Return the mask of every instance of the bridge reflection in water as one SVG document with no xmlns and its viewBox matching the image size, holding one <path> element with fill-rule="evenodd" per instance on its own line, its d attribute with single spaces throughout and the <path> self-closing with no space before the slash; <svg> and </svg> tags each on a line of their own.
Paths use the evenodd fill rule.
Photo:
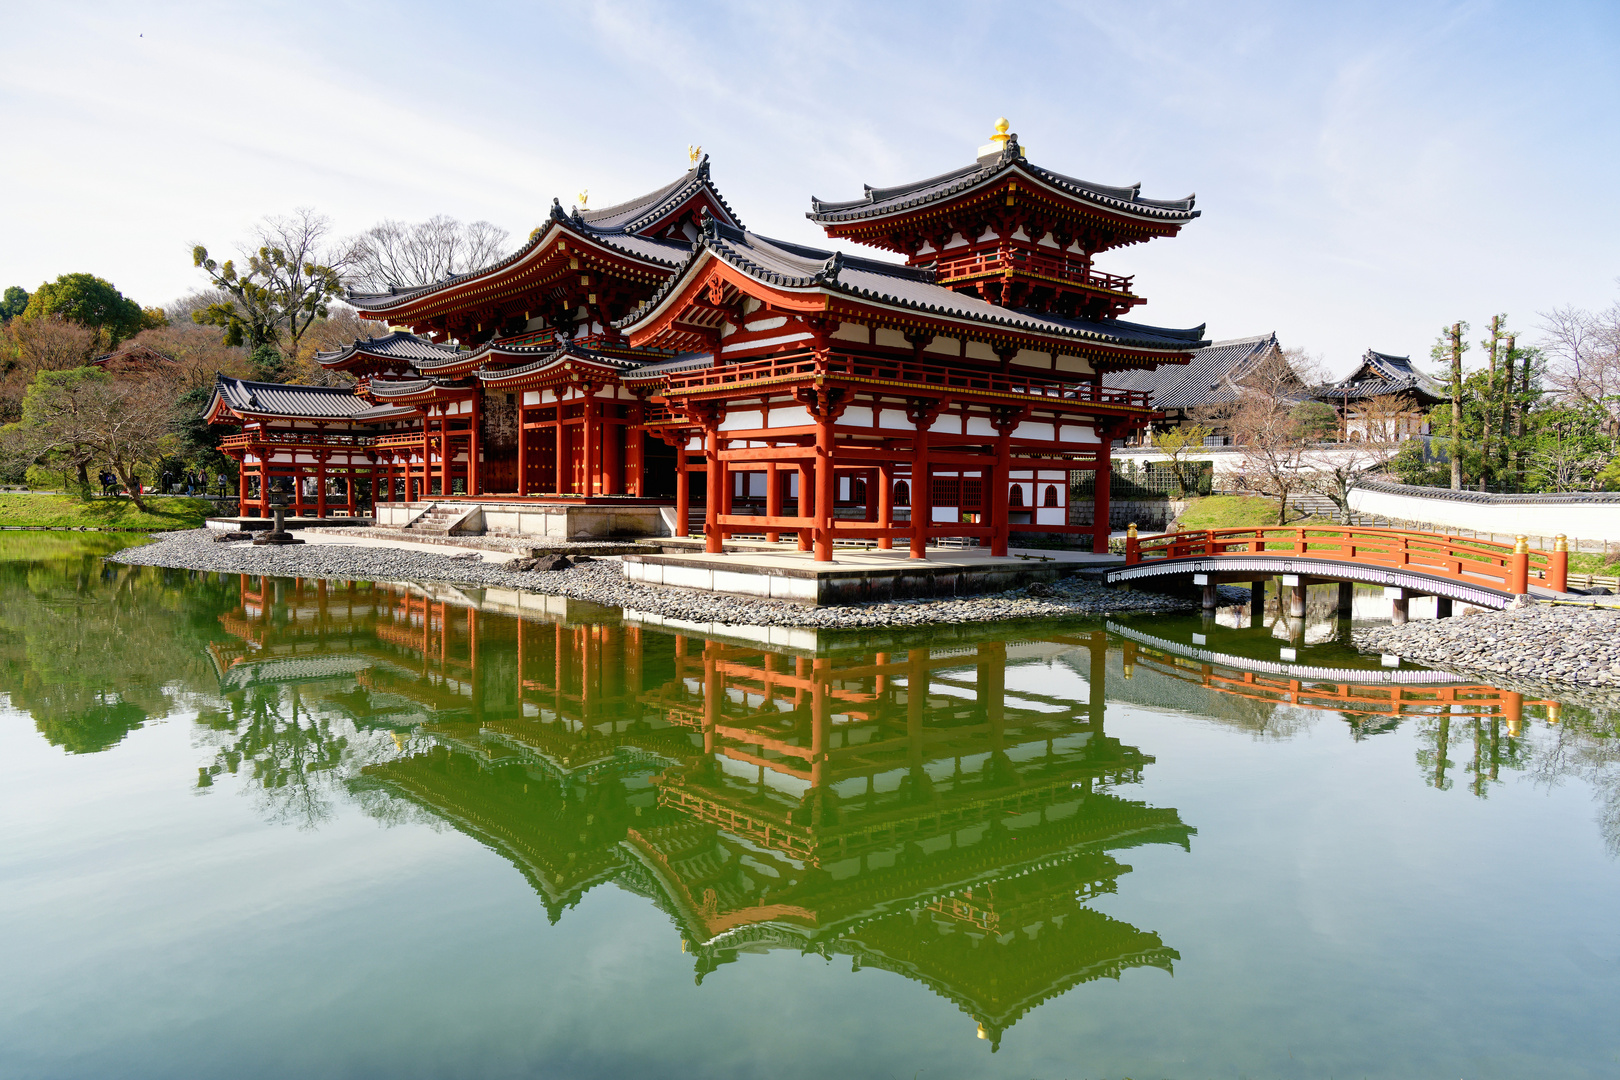
<svg viewBox="0 0 1620 1080">
<path fill-rule="evenodd" d="M 211 650 L 229 701 L 258 688 L 292 685 L 309 709 L 331 704 L 363 723 L 391 730 L 398 753 L 360 768 L 353 784 L 403 798 L 502 854 L 527 877 L 555 923 L 590 890 L 607 883 L 646 897 L 672 917 L 699 979 L 746 954 L 788 948 L 896 972 L 955 1002 L 993 1045 L 1029 1009 L 1080 984 L 1142 966 L 1170 970 L 1180 955 L 1155 934 L 1094 910 L 1091 899 L 1117 890 L 1130 869 L 1116 853 L 1145 844 L 1188 846 L 1195 831 L 1174 811 L 1124 796 L 1154 759 L 1106 734 L 1106 685 L 1139 690 L 1145 676 L 1220 697 L 1395 716 L 1465 704 L 1512 718 L 1507 701 L 1488 688 L 1402 686 L 1393 698 L 1378 672 L 1359 673 L 1361 691 L 1199 661 L 1169 642 L 1125 641 L 1100 629 L 1035 631 L 1037 638 L 1010 640 L 993 632 L 876 650 L 797 651 L 638 626 L 614 610 L 557 599 L 435 588 L 241 578 L 241 605 L 221 618 L 235 642 Z"/>
</svg>

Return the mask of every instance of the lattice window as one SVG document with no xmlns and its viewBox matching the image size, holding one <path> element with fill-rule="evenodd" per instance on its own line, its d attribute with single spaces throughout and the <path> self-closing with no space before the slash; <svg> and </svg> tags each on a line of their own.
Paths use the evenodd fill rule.
<svg viewBox="0 0 1620 1080">
<path fill-rule="evenodd" d="M 1043 503 L 1043 507 L 1054 508 L 1059 506 L 1059 493 L 1056 485 L 1048 485 L 1045 489 Z"/>
<path fill-rule="evenodd" d="M 910 507 L 910 487 L 907 481 L 901 480 L 895 483 L 893 500 L 895 506 Z"/>
</svg>

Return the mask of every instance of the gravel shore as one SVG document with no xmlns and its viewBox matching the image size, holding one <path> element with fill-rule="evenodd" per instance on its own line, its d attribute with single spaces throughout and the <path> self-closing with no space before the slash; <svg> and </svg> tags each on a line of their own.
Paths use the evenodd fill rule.
<svg viewBox="0 0 1620 1080">
<path fill-rule="evenodd" d="M 1022 619 L 1186 612 L 1196 605 L 1190 600 L 1155 593 L 1118 590 L 1076 578 L 994 594 L 929 600 L 913 600 L 850 606 L 808 607 L 781 601 L 753 599 L 629 582 L 616 559 L 595 559 L 568 570 L 552 572 L 516 572 L 505 569 L 498 555 L 470 558 L 399 549 L 316 544 L 281 547 L 253 547 L 250 542 L 216 544 L 209 529 L 159 535 L 148 545 L 123 550 L 109 558 L 122 563 L 215 572 L 344 580 L 439 582 L 459 585 L 507 587 L 638 610 L 686 620 L 726 624 L 841 629 L 915 625 L 996 622 Z"/>
<path fill-rule="evenodd" d="M 1353 640 L 1358 647 L 1456 670 L 1532 680 L 1537 685 L 1620 687 L 1620 610 L 1534 603 L 1497 612 L 1484 612 L 1462 617 L 1409 623 L 1404 626 L 1372 627 L 1355 630 Z"/>
</svg>

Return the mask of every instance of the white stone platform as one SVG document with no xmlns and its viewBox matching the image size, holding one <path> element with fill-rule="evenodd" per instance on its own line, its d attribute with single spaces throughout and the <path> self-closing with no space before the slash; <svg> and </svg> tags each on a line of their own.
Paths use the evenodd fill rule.
<svg viewBox="0 0 1620 1080">
<path fill-rule="evenodd" d="M 1011 549 L 1007 557 L 993 557 L 984 549 L 929 548 L 927 560 L 911 560 L 908 550 L 836 550 L 832 562 L 815 562 L 813 553 L 797 551 L 796 542 L 773 545 L 754 543 L 746 549 L 713 555 L 699 551 L 623 556 L 625 578 L 644 583 L 744 596 L 779 599 L 812 605 L 842 604 L 914 598 L 929 598 L 1001 591 L 1064 576 L 1086 566 L 1101 569 L 1123 564 L 1123 557 L 1076 551 L 1041 549 Z"/>
</svg>

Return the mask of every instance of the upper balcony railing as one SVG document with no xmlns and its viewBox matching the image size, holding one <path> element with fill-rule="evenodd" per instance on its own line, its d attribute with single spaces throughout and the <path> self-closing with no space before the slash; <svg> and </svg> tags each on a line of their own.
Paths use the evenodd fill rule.
<svg viewBox="0 0 1620 1080">
<path fill-rule="evenodd" d="M 1092 269 L 1084 259 L 1063 253 L 1050 253 L 1019 248 L 999 248 L 953 256 L 941 256 L 936 261 L 937 282 L 943 284 L 986 274 L 1013 272 L 1022 272 L 1060 280 L 1091 288 L 1129 294 L 1134 276 L 1113 275 Z"/>
<path fill-rule="evenodd" d="M 769 381 L 788 381 L 819 376 L 900 383 L 916 387 L 920 393 L 944 391 L 954 393 L 1012 394 L 1054 401 L 1101 404 L 1143 409 L 1151 408 L 1150 396 L 1147 392 L 1100 387 L 1092 383 L 1070 383 L 1024 375 L 922 362 L 909 359 L 879 359 L 834 355 L 823 366 L 813 357 L 800 354 L 792 357 L 767 359 L 754 362 L 684 371 L 669 376 L 665 394 L 687 394 Z"/>
<path fill-rule="evenodd" d="M 321 447 L 371 447 L 375 437 L 299 431 L 257 431 L 227 436 L 220 443 L 221 449 L 241 449 L 256 444 L 299 445 Z"/>
</svg>

